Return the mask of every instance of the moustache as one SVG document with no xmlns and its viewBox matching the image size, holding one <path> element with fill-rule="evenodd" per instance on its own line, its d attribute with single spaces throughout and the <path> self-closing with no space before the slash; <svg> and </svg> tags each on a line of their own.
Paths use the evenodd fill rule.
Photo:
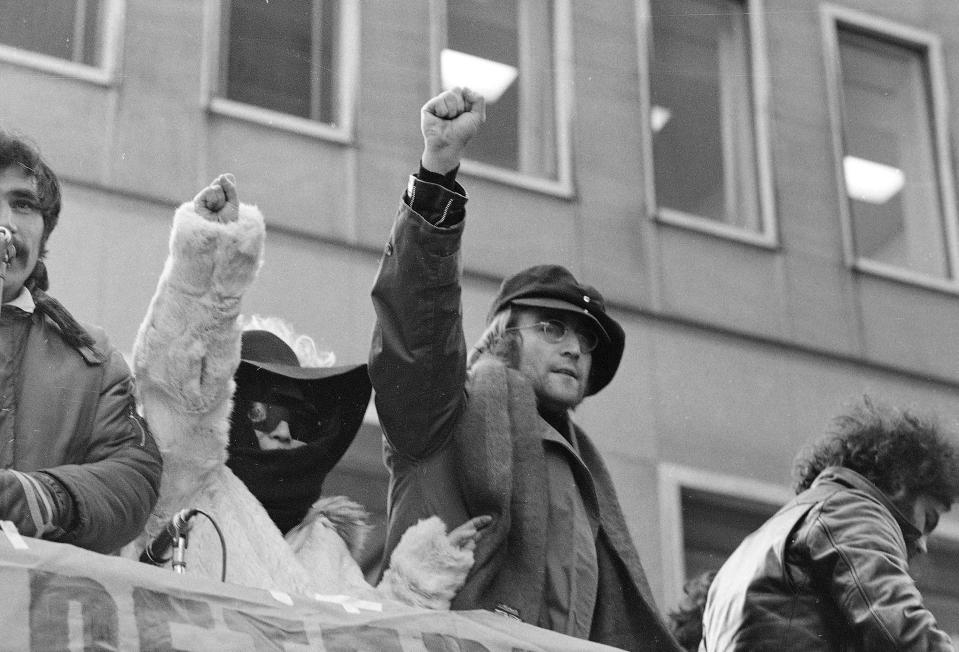
<svg viewBox="0 0 959 652">
<path fill-rule="evenodd" d="M 8 264 L 18 257 L 24 258 L 28 256 L 29 252 L 29 247 L 24 243 L 18 239 L 4 238 L 4 234 L 0 232 L 0 263 Z"/>
</svg>

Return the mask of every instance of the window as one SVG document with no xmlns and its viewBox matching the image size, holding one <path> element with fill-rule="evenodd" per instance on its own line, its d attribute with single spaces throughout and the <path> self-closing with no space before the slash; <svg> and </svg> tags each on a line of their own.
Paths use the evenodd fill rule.
<svg viewBox="0 0 959 652">
<path fill-rule="evenodd" d="M 948 528 L 940 526 L 930 539 L 928 554 L 919 556 L 910 563 L 910 571 L 916 580 L 917 586 L 922 594 L 925 605 L 935 615 L 940 628 L 949 634 L 955 643 L 959 643 L 959 569 L 956 565 L 955 560 L 959 554 L 959 537 L 955 527 L 950 527 L 948 531 L 938 532 Z"/>
<path fill-rule="evenodd" d="M 938 37 L 833 7 L 824 10 L 837 176 L 842 195 L 841 209 L 848 262 L 859 269 L 918 282 L 955 286 L 956 279 L 956 246 L 954 197 L 942 106 L 945 100 Z"/>
<path fill-rule="evenodd" d="M 766 77 L 762 72 L 764 52 L 761 10 L 757 0 L 647 0 L 641 23 L 645 25 L 640 69 L 648 81 L 644 130 L 647 136 L 648 201 L 657 219 L 769 245 L 775 243 L 765 110 Z"/>
<path fill-rule="evenodd" d="M 0 59 L 72 76 L 82 77 L 106 83 L 112 74 L 115 45 L 114 35 L 119 33 L 118 21 L 121 13 L 120 3 L 115 0 L 32 0 L 25 2 L 18 0 L 0 0 Z"/>
<path fill-rule="evenodd" d="M 686 577 L 691 578 L 710 570 L 717 570 L 747 535 L 756 530 L 777 511 L 778 506 L 759 501 L 720 495 L 683 486 L 681 493 L 681 506 Z"/>
<path fill-rule="evenodd" d="M 487 123 L 470 144 L 469 160 L 463 168 L 503 180 L 559 193 L 568 192 L 569 176 L 567 120 L 569 87 L 568 81 L 569 0 L 448 0 L 442 5 L 436 5 L 437 13 L 446 19 L 439 27 L 439 70 L 441 87 L 468 86 L 487 97 Z"/>
<path fill-rule="evenodd" d="M 678 604 L 685 581 L 710 570 L 717 570 L 748 534 L 754 531 L 793 496 L 787 487 L 671 464 L 660 464 L 659 485 L 664 578 L 667 610 Z"/>
<path fill-rule="evenodd" d="M 263 0 L 221 0 L 215 20 L 219 27 L 219 43 L 211 108 L 217 111 L 267 123 L 329 135 L 348 130 L 350 113 L 346 102 L 352 91 L 352 77 L 355 66 L 356 19 L 357 3 L 352 0 L 284 0 L 280 2 L 267 2 Z"/>
</svg>

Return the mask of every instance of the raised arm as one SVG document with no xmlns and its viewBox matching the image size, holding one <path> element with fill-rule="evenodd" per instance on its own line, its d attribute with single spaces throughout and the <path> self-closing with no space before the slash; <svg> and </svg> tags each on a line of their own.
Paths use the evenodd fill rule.
<svg viewBox="0 0 959 652">
<path fill-rule="evenodd" d="M 413 459 L 425 457 L 446 442 L 461 404 L 466 372 L 466 346 L 462 329 L 459 249 L 463 228 L 465 193 L 453 178 L 464 149 L 485 119 L 484 98 L 469 90 L 455 88 L 433 98 L 421 109 L 421 129 L 424 140 L 421 174 L 412 177 L 397 214 L 372 292 L 377 319 L 372 340 L 369 369 L 376 396 L 376 407 L 389 443 L 398 454 Z"/>
<path fill-rule="evenodd" d="M 230 401 L 234 388 L 233 376 L 240 359 L 240 329 L 237 322 L 241 298 L 255 277 L 261 260 L 265 229 L 262 216 L 256 207 L 240 204 L 233 175 L 220 175 L 191 201 L 180 206 L 175 215 L 170 240 L 170 252 L 134 346 L 134 368 L 142 409 L 164 457 L 164 470 L 159 503 L 155 511 L 160 519 L 179 508 L 184 497 L 193 495 L 225 461 L 228 440 Z"/>
</svg>

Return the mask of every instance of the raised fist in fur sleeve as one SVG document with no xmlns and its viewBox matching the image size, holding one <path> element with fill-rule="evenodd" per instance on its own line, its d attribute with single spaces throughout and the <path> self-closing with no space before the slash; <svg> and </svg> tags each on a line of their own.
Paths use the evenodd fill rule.
<svg viewBox="0 0 959 652">
<path fill-rule="evenodd" d="M 205 219 L 216 222 L 225 223 L 235 222 L 238 218 L 239 204 L 235 178 L 232 174 L 226 173 L 220 175 L 197 194 L 193 201 L 196 213 Z"/>
</svg>

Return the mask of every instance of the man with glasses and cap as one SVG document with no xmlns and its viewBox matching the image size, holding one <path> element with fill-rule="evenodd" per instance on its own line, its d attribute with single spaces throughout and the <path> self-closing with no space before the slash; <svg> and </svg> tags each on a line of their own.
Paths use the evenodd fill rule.
<svg viewBox="0 0 959 652">
<path fill-rule="evenodd" d="M 487 609 L 559 632 L 631 650 L 678 650 L 653 602 L 647 579 L 626 526 L 611 478 L 595 446 L 570 417 L 571 410 L 612 381 L 624 349 L 624 329 L 607 313 L 602 295 L 556 264 L 530 267 L 505 280 L 492 304 L 486 331 L 469 354 L 463 337 L 459 249 L 465 221 L 466 193 L 455 179 L 462 151 L 485 119 L 484 98 L 467 89 L 454 88 L 431 99 L 421 110 L 421 128 L 425 143 L 419 172 L 411 178 L 386 245 L 372 293 L 376 316 L 369 366 L 378 414 L 385 433 L 385 460 L 391 473 L 386 554 L 390 554 L 405 529 L 422 517 L 438 515 L 447 522 L 460 522 L 478 513 L 494 515 L 475 551 L 476 563 L 452 605 L 453 609 Z"/>
</svg>

